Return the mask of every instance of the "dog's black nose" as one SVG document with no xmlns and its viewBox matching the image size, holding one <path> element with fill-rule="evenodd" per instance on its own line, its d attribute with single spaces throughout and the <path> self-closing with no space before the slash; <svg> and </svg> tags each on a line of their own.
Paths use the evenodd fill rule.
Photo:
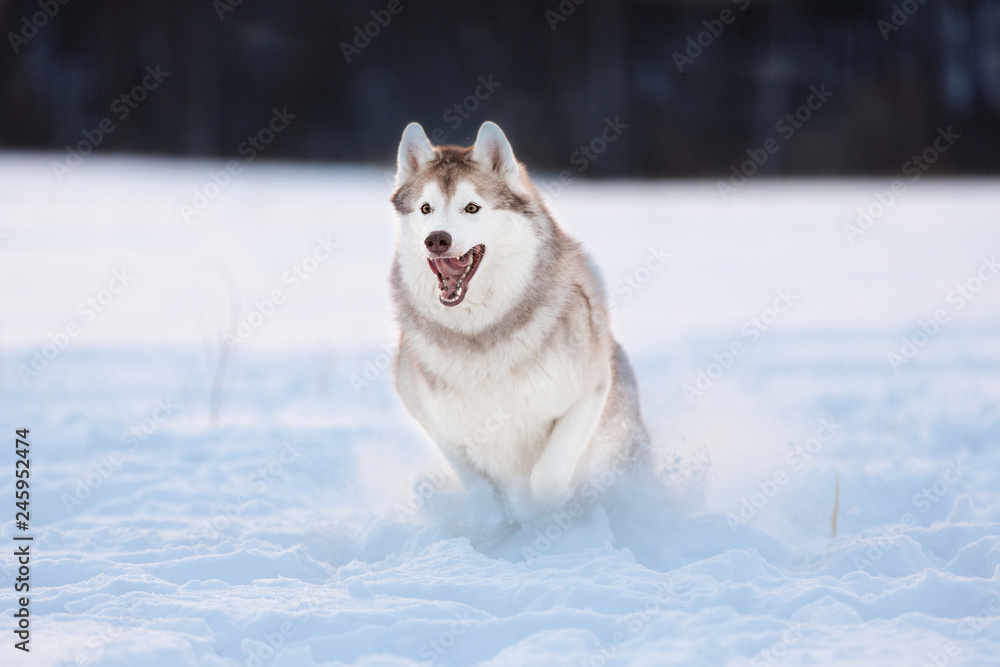
<svg viewBox="0 0 1000 667">
<path fill-rule="evenodd" d="M 425 242 L 427 249 L 431 252 L 440 254 L 449 250 L 452 242 L 451 236 L 447 232 L 441 231 L 434 231 L 426 237 Z"/>
</svg>

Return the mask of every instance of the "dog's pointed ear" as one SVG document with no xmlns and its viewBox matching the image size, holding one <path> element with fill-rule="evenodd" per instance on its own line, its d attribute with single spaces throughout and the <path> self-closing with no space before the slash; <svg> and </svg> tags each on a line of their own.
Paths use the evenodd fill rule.
<svg viewBox="0 0 1000 667">
<path fill-rule="evenodd" d="M 421 125 L 415 122 L 409 124 L 405 129 L 398 149 L 396 182 L 401 185 L 412 176 L 434 157 L 434 151 Z"/>
<path fill-rule="evenodd" d="M 518 166 L 509 142 L 501 129 L 495 123 L 487 121 L 481 126 L 475 142 L 472 156 L 475 161 L 505 178 L 511 187 L 516 190 L 520 190 Z"/>
</svg>

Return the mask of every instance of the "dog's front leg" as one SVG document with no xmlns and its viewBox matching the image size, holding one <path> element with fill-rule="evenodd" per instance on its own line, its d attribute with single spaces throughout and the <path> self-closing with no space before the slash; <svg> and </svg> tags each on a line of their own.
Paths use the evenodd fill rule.
<svg viewBox="0 0 1000 667">
<path fill-rule="evenodd" d="M 549 506 L 556 506 L 568 500 L 572 494 L 571 481 L 581 455 L 588 445 L 602 414 L 609 390 L 609 381 L 605 380 L 587 395 L 572 406 L 555 424 L 546 447 L 532 469 L 530 480 L 532 496 L 536 501 Z"/>
<path fill-rule="evenodd" d="M 436 434 L 432 434 L 432 438 L 459 481 L 466 490 L 485 480 L 483 475 L 474 469 L 465 456 L 461 454 L 459 448 L 455 446 L 445 438 Z"/>
</svg>

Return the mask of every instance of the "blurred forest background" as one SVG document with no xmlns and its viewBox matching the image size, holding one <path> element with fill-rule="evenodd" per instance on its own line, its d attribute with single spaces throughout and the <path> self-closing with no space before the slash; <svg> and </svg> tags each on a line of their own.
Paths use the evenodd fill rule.
<svg viewBox="0 0 1000 667">
<path fill-rule="evenodd" d="M 261 153 L 263 158 L 386 163 L 392 160 L 403 126 L 416 119 L 439 142 L 470 144 L 482 120 L 495 120 L 506 130 L 522 160 L 539 169 L 573 169 L 575 153 L 618 123 L 587 176 L 723 176 L 772 136 L 782 145 L 759 172 L 784 175 L 899 173 L 904 162 L 931 145 L 942 127 L 963 137 L 933 165 L 935 175 L 1000 172 L 1000 0 L 660 0 L 509 0 L 493 3 L 410 0 L 283 1 L 227 0 L 0 0 L 0 95 L 0 148 L 68 151 L 109 117 L 113 125 L 94 151 L 197 156 L 235 156 L 245 140 L 267 126 L 277 108 L 295 116 Z M 156 66 L 167 73 L 122 119 L 112 105 L 137 87 Z M 775 129 L 777 122 L 797 110 L 810 118 L 788 139 Z M 800 108 L 821 85 L 833 96 L 806 115 Z"/>
</svg>

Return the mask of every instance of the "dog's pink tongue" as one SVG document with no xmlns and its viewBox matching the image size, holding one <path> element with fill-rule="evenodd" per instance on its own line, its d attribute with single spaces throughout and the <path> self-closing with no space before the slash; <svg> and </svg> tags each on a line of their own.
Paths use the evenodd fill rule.
<svg viewBox="0 0 1000 667">
<path fill-rule="evenodd" d="M 471 257 L 464 256 L 457 259 L 449 258 L 432 260 L 437 272 L 444 277 L 452 277 L 459 276 L 469 264 Z"/>
<path fill-rule="evenodd" d="M 472 260 L 471 253 L 459 258 L 428 259 L 432 269 L 436 274 L 440 274 L 440 286 L 444 293 L 444 297 L 450 299 L 456 294 L 459 286 L 459 278 Z"/>
</svg>

